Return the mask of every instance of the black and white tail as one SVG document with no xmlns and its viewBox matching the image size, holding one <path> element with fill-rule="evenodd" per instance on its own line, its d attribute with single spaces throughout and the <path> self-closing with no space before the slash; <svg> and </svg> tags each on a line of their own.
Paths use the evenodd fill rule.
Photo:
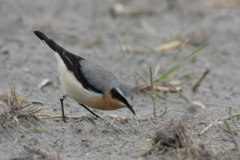
<svg viewBox="0 0 240 160">
<path fill-rule="evenodd" d="M 59 62 L 64 62 L 68 69 L 71 71 L 73 70 L 72 68 L 74 63 L 78 63 L 82 58 L 69 52 L 60 46 L 53 40 L 48 38 L 46 35 L 39 31 L 34 31 L 35 34 L 43 43 L 48 45 L 52 50 L 58 61 Z"/>
<path fill-rule="evenodd" d="M 60 47 L 54 40 L 50 39 L 45 35 L 41 32 L 39 31 L 34 31 L 35 35 L 44 43 L 48 45 L 54 52 L 58 52 L 58 48 Z M 59 54 L 61 54 L 60 52 Z"/>
</svg>

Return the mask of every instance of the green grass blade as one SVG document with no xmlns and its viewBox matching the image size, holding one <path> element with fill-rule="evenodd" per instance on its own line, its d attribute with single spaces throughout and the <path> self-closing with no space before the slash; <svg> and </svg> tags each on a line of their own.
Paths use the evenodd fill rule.
<svg viewBox="0 0 240 160">
<path fill-rule="evenodd" d="M 185 40 L 185 41 L 180 47 L 177 53 L 171 61 L 166 69 L 166 72 L 168 70 L 169 66 L 172 66 L 170 65 L 174 62 L 172 61 L 175 61 L 179 54 L 182 50 L 184 46 L 188 43 L 189 39 Z"/>
<path fill-rule="evenodd" d="M 155 100 L 154 87 L 154 83 L 152 79 L 152 71 L 150 66 L 150 78 L 151 86 L 152 94 L 149 93 L 149 94 L 151 97 L 153 101 L 153 114 L 155 118 L 156 116 L 156 111 L 155 104 Z"/>
<path fill-rule="evenodd" d="M 155 81 L 157 81 L 167 77 L 168 75 L 177 70 L 181 67 L 178 66 L 175 66 L 171 68 L 166 72 L 164 73 L 159 77 L 154 80 Z"/>
<path fill-rule="evenodd" d="M 154 81 L 158 81 L 162 79 L 167 77 L 168 75 L 177 70 L 181 67 L 182 63 L 183 63 L 187 60 L 192 56 L 196 54 L 196 53 L 200 51 L 209 45 L 210 44 L 207 44 L 199 48 L 186 57 L 181 61 L 174 66 L 164 73 L 159 77 L 154 80 Z"/>
<path fill-rule="evenodd" d="M 150 80 L 151 84 L 152 96 L 153 94 L 153 84 L 152 75 L 151 66 L 150 68 Z"/>
<path fill-rule="evenodd" d="M 225 118 L 224 121 L 224 122 L 227 127 L 230 133 L 231 132 L 232 132 L 231 126 L 230 125 L 226 120 Z"/>
<path fill-rule="evenodd" d="M 218 159 L 221 160 L 223 159 L 227 152 L 223 152 Z"/>
<path fill-rule="evenodd" d="M 49 132 L 47 131 L 39 130 L 35 128 L 33 128 L 32 131 L 37 132 Z"/>
<path fill-rule="evenodd" d="M 204 48 L 208 46 L 210 44 L 207 44 L 199 48 L 186 57 L 175 66 L 179 66 L 188 59 L 195 54 L 200 51 Z"/>
</svg>

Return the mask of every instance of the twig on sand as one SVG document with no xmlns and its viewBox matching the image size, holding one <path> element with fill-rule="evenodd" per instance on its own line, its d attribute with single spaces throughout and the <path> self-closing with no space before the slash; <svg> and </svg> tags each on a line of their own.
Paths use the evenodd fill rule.
<svg viewBox="0 0 240 160">
<path fill-rule="evenodd" d="M 46 117 L 38 117 L 41 119 L 49 119 L 62 118 L 62 115 L 52 116 L 47 117 L 45 114 Z M 65 118 L 71 118 L 75 119 L 84 118 L 84 116 L 79 116 L 81 117 L 77 116 L 69 116 L 65 115 Z M 37 115 L 40 116 L 42 115 Z"/>
<path fill-rule="evenodd" d="M 120 122 L 123 123 L 125 122 L 126 118 L 127 117 L 122 117 L 115 115 L 107 115 L 108 117 L 115 118 L 113 120 L 115 119 Z M 112 125 L 113 121 L 112 121 L 111 125 L 110 126 Z"/>
<path fill-rule="evenodd" d="M 7 148 L 4 150 L 0 150 L 3 151 L 8 151 L 11 147 L 17 143 L 18 139 L 18 136 L 13 143 Z"/>
<path fill-rule="evenodd" d="M 138 118 L 139 123 L 140 122 L 144 122 L 149 120 L 148 117 L 143 117 L 145 118 Z"/>
<path fill-rule="evenodd" d="M 160 45 L 153 50 L 156 52 L 161 52 L 166 50 L 170 50 L 176 48 L 178 45 L 179 47 L 180 41 L 179 40 L 175 40 L 175 41 L 170 42 Z"/>
<path fill-rule="evenodd" d="M 108 121 L 109 119 L 107 120 L 108 122 L 109 123 L 110 123 L 110 126 L 110 127 L 117 128 L 123 132 L 126 133 L 128 133 L 122 129 L 121 128 L 117 126 L 112 123 L 113 121 L 111 123 L 109 122 L 111 121 Z M 114 120 L 116 118 L 112 119 Z"/>
<path fill-rule="evenodd" d="M 39 83 L 39 84 L 37 88 L 40 89 L 44 88 L 44 87 L 50 83 L 50 79 L 45 79 L 43 80 Z"/>
<path fill-rule="evenodd" d="M 164 100 L 166 100 L 166 98 L 160 95 L 159 92 L 155 92 L 155 95 L 160 98 Z"/>
<path fill-rule="evenodd" d="M 221 120 L 225 120 L 231 117 L 231 116 L 235 116 L 240 115 L 240 111 L 239 113 L 234 114 L 230 116 L 227 116 L 223 118 L 217 118 L 214 123 L 213 123 L 209 125 L 200 132 L 199 135 L 202 135 L 210 128 L 215 124 L 216 124 L 218 120 L 223 119 Z"/>
<path fill-rule="evenodd" d="M 27 100 L 30 102 L 34 104 L 40 104 L 45 105 L 46 103 L 41 101 L 35 100 Z"/>
<path fill-rule="evenodd" d="M 209 70 L 207 67 L 204 72 L 202 74 L 198 79 L 195 84 L 194 84 L 192 88 L 192 89 L 194 93 L 199 86 L 201 82 L 206 76 L 209 72 Z"/>
<path fill-rule="evenodd" d="M 15 139 L 13 137 L 9 132 L 6 127 L 2 124 L 1 123 L 2 126 L 6 131 L 9 136 L 13 139 Z"/>
<path fill-rule="evenodd" d="M 164 111 L 162 112 L 158 115 L 156 116 L 159 116 L 165 114 L 167 110 L 167 106 L 166 104 Z"/>
<path fill-rule="evenodd" d="M 82 134 L 86 139 L 87 140 L 91 143 L 93 142 L 89 140 L 86 136 L 83 131 L 84 129 L 85 128 L 80 128 Z"/>
<path fill-rule="evenodd" d="M 114 117 L 109 127 L 111 127 L 112 126 L 115 119 L 115 117 Z"/>
<path fill-rule="evenodd" d="M 221 119 L 223 119 L 224 120 L 230 118 L 232 116 L 227 116 Z M 233 116 L 235 116 L 240 115 L 240 112 L 237 113 L 232 115 Z"/>
<path fill-rule="evenodd" d="M 86 118 L 84 117 L 82 117 L 78 119 L 73 122 L 76 123 L 80 122 Z"/>
<path fill-rule="evenodd" d="M 218 118 L 217 118 L 214 123 L 213 123 L 209 125 L 200 132 L 199 135 L 202 135 L 210 128 L 216 123 L 218 123 L 216 122 L 220 119 Z"/>
</svg>

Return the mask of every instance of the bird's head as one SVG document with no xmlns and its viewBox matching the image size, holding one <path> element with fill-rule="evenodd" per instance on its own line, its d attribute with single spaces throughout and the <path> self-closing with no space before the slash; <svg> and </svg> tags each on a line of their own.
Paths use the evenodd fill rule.
<svg viewBox="0 0 240 160">
<path fill-rule="evenodd" d="M 115 99 L 118 100 L 120 104 L 126 106 L 135 116 L 135 112 L 131 104 L 132 101 L 134 97 L 133 98 L 133 94 L 131 90 L 128 86 L 117 80 L 118 81 L 114 81 L 110 84 L 109 88 L 110 86 L 110 94 L 114 100 Z"/>
</svg>

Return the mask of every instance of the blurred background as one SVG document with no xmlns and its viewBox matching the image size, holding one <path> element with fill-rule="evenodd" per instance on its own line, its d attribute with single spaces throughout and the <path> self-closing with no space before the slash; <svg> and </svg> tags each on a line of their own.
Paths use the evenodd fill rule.
<svg viewBox="0 0 240 160">
<path fill-rule="evenodd" d="M 87 118 L 79 124 L 72 119 L 66 119 L 69 123 L 63 124 L 60 118 L 37 123 L 28 122 L 17 133 L 15 128 L 9 127 L 1 130 L 0 144 L 1 152 L 8 159 L 18 152 L 22 157 L 23 146 L 39 148 L 48 153 L 59 152 L 66 159 L 74 156 L 78 157 L 89 154 L 88 159 L 110 159 L 110 153 L 112 159 L 123 159 L 122 156 L 133 159 L 140 155 L 140 151 L 148 148 L 140 145 L 146 142 L 145 131 L 154 130 L 156 125 L 161 127 L 167 124 L 167 120 L 174 118 L 183 120 L 188 124 L 194 125 L 195 129 L 191 136 L 199 144 L 206 144 L 212 154 L 211 147 L 223 151 L 219 159 L 225 155 L 225 148 L 232 149 L 234 145 L 229 137 L 225 135 L 226 131 L 219 132 L 219 128 L 213 126 L 201 136 L 197 134 L 221 118 L 229 115 L 229 106 L 232 107 L 234 113 L 240 111 L 240 62 L 240 8 L 240 0 L 71 0 L 67 1 L 61 0 L 40 0 L 36 1 L 30 0 L 0 0 L 0 92 L 9 91 L 8 85 L 19 87 L 22 94 L 35 90 L 32 99 L 46 103 L 47 108 L 43 111 L 53 115 L 61 115 L 61 109 L 59 99 L 64 94 L 57 74 L 57 62 L 50 49 L 45 45 L 34 35 L 33 31 L 38 30 L 44 33 L 67 50 L 82 57 L 111 71 L 122 81 L 134 89 L 134 96 L 133 107 L 138 117 L 134 116 L 129 110 L 125 109 L 110 111 L 93 110 L 99 117 L 104 117 L 106 121 L 91 121 Z M 153 102 L 148 93 L 151 92 L 149 67 L 151 67 L 153 80 L 162 75 L 166 69 L 175 65 L 200 47 L 209 43 L 209 45 L 188 59 L 179 69 L 155 84 L 155 104 L 157 113 L 163 113 L 158 118 L 139 121 L 139 116 L 153 114 Z M 68 97 L 64 102 L 65 108 L 65 114 L 72 116 L 92 116 L 91 114 Z M 122 124 L 116 120 L 109 123 L 106 114 L 112 114 L 125 117 L 130 117 L 128 122 Z M 191 88 L 207 68 L 211 71 L 205 77 L 195 92 Z M 239 142 L 239 118 L 231 121 L 234 134 Z M 190 40 L 185 45 L 173 63 L 171 63 L 180 47 L 186 40 Z M 42 130 L 49 133 L 37 133 L 33 127 Z M 116 124 L 122 128 L 112 127 Z M 9 133 L 13 135 L 8 137 Z"/>
<path fill-rule="evenodd" d="M 182 94 L 189 100 L 187 101 L 176 93 L 158 91 L 163 98 L 156 97 L 156 103 L 157 111 L 163 110 L 166 104 L 173 109 L 171 116 L 181 115 L 183 110 L 190 106 L 194 100 L 204 103 L 210 110 L 209 114 L 217 117 L 225 114 L 226 108 L 219 109 L 218 104 L 229 105 L 239 107 L 239 91 L 240 65 L 239 61 L 240 41 L 240 19 L 239 0 L 233 0 L 149 0 L 73 0 L 69 1 L 59 0 L 43 0 L 39 1 L 23 0 L 19 1 L 1 0 L 0 5 L 0 89 L 4 90 L 9 85 L 22 85 L 22 92 L 36 90 L 36 99 L 47 101 L 53 113 L 60 114 L 60 108 L 59 97 L 63 94 L 58 77 L 56 60 L 49 48 L 41 43 L 33 33 L 34 30 L 40 30 L 67 50 L 107 69 L 115 73 L 118 78 L 132 88 L 145 83 L 138 75 L 134 73 L 128 65 L 128 61 L 132 66 L 145 80 L 149 82 L 149 66 L 153 71 L 153 78 L 160 76 L 176 54 L 181 44 L 187 39 L 190 39 L 175 61 L 178 62 L 198 48 L 210 42 L 209 46 L 198 53 L 176 72 L 173 78 L 165 79 L 164 81 L 176 80 L 181 82 Z M 136 90 L 134 104 L 136 112 L 140 115 L 152 113 L 152 99 L 147 93 L 149 89 L 143 90 Z M 80 115 L 89 114 L 75 102 L 69 99 L 65 103 L 67 114 L 74 113 Z M 211 73 L 206 77 L 196 93 L 192 92 L 191 88 L 201 74 L 208 67 Z M 127 116 L 132 116 L 126 109 L 108 112 L 96 111 L 99 115 L 111 113 Z M 40 86 L 45 79 L 46 85 Z M 126 56 L 121 52 L 121 46 Z M 165 44 L 171 45 L 166 47 Z"/>
</svg>

